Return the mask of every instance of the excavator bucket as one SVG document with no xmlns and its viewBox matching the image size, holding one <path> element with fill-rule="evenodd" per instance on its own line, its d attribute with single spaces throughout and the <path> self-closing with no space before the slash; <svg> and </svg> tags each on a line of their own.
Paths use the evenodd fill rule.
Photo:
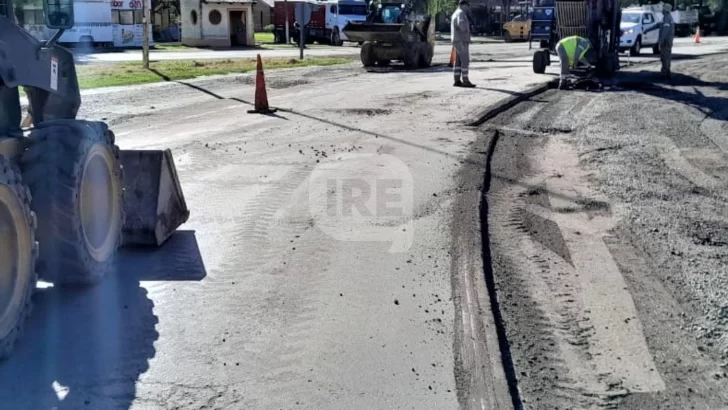
<svg viewBox="0 0 728 410">
<path fill-rule="evenodd" d="M 179 181 L 171 151 L 168 149 L 163 151 L 159 150 L 121 150 L 121 161 L 123 168 L 123 183 L 125 191 L 123 207 L 125 214 L 125 221 L 123 227 L 123 245 L 134 245 L 161 246 L 179 226 L 188 220 L 189 213 Z"/>
</svg>

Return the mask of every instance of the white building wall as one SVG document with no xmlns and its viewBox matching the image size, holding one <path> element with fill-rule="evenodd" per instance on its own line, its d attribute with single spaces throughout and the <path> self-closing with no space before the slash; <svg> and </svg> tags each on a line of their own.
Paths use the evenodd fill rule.
<svg viewBox="0 0 728 410">
<path fill-rule="evenodd" d="M 198 42 L 201 38 L 201 23 L 202 19 L 200 15 L 200 0 L 180 0 L 181 35 L 183 44 L 194 45 L 187 42 L 192 41 L 193 43 L 196 39 Z M 197 20 L 196 24 L 193 24 L 192 17 L 192 13 L 193 9 L 197 15 Z"/>
<path fill-rule="evenodd" d="M 205 40 L 225 40 L 229 41 L 230 29 L 229 23 L 228 6 L 224 4 L 210 4 L 202 3 L 203 17 L 203 31 Z M 210 21 L 209 15 L 212 10 L 218 10 L 220 13 L 222 18 L 220 23 L 214 26 Z"/>
<path fill-rule="evenodd" d="M 181 0 L 182 28 L 182 42 L 187 45 L 194 46 L 202 46 L 225 47 L 230 46 L 230 34 L 231 30 L 229 11 L 245 11 L 246 21 L 246 32 L 247 44 L 252 47 L 255 43 L 254 36 L 254 22 L 252 10 L 252 4 L 248 3 L 234 4 L 216 4 L 200 3 L 199 0 Z M 210 11 L 217 10 L 221 16 L 221 21 L 217 24 L 210 23 Z M 201 10 L 196 8 L 198 20 L 196 25 L 192 25 L 192 19 L 191 14 L 193 7 L 200 7 L 201 4 Z"/>
</svg>

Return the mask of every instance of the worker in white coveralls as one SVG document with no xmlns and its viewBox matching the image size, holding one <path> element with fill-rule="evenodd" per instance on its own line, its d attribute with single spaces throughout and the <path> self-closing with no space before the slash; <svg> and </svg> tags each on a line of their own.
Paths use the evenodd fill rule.
<svg viewBox="0 0 728 410">
<path fill-rule="evenodd" d="M 469 81 L 469 45 L 471 40 L 470 35 L 470 22 L 466 13 L 469 7 L 468 0 L 459 0 L 458 7 L 451 17 L 451 40 L 456 54 L 453 66 L 454 80 L 454 86 L 459 87 L 476 87 Z"/>
<path fill-rule="evenodd" d="M 560 78 L 559 89 L 567 89 L 571 75 L 571 70 L 581 66 L 589 67 L 590 65 L 587 59 L 588 54 L 592 49 L 591 43 L 588 39 L 574 35 L 560 40 L 556 45 L 556 51 L 559 57 L 560 63 Z"/>
<path fill-rule="evenodd" d="M 669 4 L 664 4 L 663 11 L 663 19 L 660 26 L 658 45 L 660 53 L 661 63 L 661 73 L 669 78 L 671 77 L 671 56 L 673 43 L 675 32 L 675 25 L 671 13 L 672 6 Z"/>
</svg>

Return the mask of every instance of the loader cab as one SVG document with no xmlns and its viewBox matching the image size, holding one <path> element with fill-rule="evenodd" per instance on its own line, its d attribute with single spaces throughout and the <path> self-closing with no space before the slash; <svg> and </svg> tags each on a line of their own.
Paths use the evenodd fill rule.
<svg viewBox="0 0 728 410">
<path fill-rule="evenodd" d="M 380 5 L 380 12 L 382 23 L 400 23 L 400 17 L 403 12 L 404 5 L 387 4 L 385 5 Z"/>
<path fill-rule="evenodd" d="M 43 0 L 43 6 L 45 18 L 45 23 L 49 28 L 54 29 L 63 30 L 72 28 L 74 25 L 74 11 L 73 0 Z"/>
</svg>

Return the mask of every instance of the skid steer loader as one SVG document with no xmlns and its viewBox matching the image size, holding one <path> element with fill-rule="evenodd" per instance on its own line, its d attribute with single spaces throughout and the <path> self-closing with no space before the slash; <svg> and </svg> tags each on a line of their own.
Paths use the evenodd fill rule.
<svg viewBox="0 0 728 410">
<path fill-rule="evenodd" d="M 81 100 L 72 52 L 55 44 L 64 31 L 74 26 L 73 0 L 42 0 L 46 25 L 56 33 L 47 41 L 38 41 L 17 23 L 18 8 L 13 8 L 12 0 L 0 0 L 0 360 L 10 355 L 31 309 L 31 298 L 38 278 L 61 286 L 94 284 L 113 268 L 116 251 L 122 245 L 161 245 L 189 216 L 170 151 L 121 151 L 115 144 L 114 134 L 105 123 L 76 119 Z M 31 130 L 21 128 L 20 86 L 25 87 L 32 119 Z"/>
<path fill-rule="evenodd" d="M 435 29 L 434 18 L 426 12 L 427 4 L 424 0 L 379 0 L 370 2 L 367 20 L 363 22 L 359 21 L 351 21 L 344 27 L 343 31 L 350 41 L 362 43 L 360 58 L 364 67 L 383 66 L 388 66 L 391 61 L 402 61 L 408 69 L 426 68 L 431 66 L 434 54 L 435 36 Z"/>
</svg>

